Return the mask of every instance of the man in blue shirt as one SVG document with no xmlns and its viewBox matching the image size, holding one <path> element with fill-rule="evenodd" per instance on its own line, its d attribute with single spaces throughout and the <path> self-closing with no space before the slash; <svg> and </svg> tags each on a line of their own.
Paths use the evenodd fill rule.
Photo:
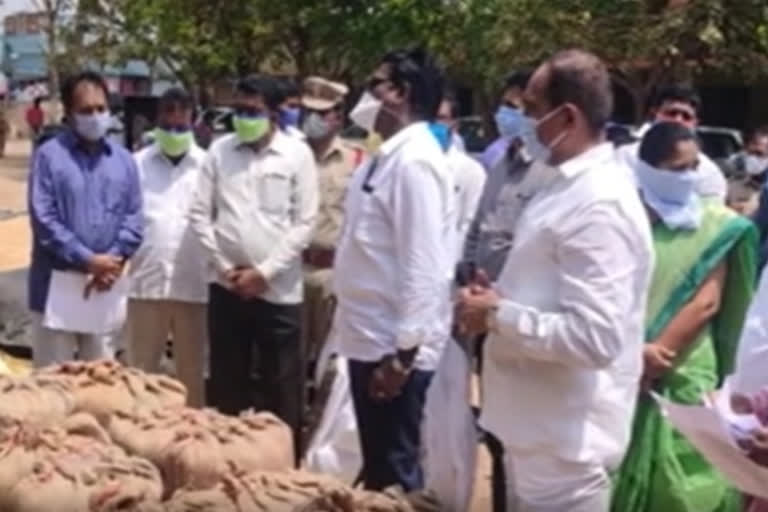
<svg viewBox="0 0 768 512">
<path fill-rule="evenodd" d="M 33 332 L 34 362 L 37 367 L 73 359 L 76 353 L 80 359 L 90 360 L 111 357 L 111 343 L 114 335 L 97 335 L 55 330 L 44 327 L 43 320 L 53 270 L 79 272 L 87 275 L 85 294 L 102 292 L 110 289 L 122 274 L 125 264 L 138 248 L 142 240 L 143 223 L 138 172 L 131 153 L 105 138 L 111 121 L 107 100 L 108 92 L 106 84 L 98 74 L 86 72 L 67 80 L 62 89 L 62 98 L 68 122 L 68 128 L 35 151 L 28 180 L 29 208 L 33 237 L 32 260 L 28 280 L 28 305 L 35 315 L 35 324 Z"/>
</svg>

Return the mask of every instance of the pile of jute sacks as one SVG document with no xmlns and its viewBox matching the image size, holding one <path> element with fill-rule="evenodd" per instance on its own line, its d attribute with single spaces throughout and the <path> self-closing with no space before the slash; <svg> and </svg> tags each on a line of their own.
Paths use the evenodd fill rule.
<svg viewBox="0 0 768 512">
<path fill-rule="evenodd" d="M 269 413 L 246 412 L 237 417 L 225 416 L 212 410 L 185 408 L 186 390 L 178 381 L 162 375 L 152 375 L 108 361 L 85 363 L 76 362 L 46 368 L 25 377 L 0 376 L 0 512 L 104 512 L 111 511 L 168 512 L 431 512 L 441 510 L 427 495 L 407 496 L 399 492 L 373 493 L 354 489 L 331 477 L 293 470 L 292 434 L 288 426 Z"/>
</svg>

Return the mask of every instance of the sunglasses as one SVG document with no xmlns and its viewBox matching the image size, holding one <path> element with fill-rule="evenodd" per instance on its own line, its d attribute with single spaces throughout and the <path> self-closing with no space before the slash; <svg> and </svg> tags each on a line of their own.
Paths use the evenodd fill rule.
<svg viewBox="0 0 768 512">
<path fill-rule="evenodd" d="M 382 84 L 387 82 L 391 82 L 391 78 L 374 77 L 370 77 L 367 82 L 367 86 L 366 86 L 369 91 L 372 91 Z"/>
</svg>

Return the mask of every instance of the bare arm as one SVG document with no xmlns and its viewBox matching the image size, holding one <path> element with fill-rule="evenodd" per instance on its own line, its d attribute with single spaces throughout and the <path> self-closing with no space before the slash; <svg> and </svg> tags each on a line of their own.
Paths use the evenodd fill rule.
<svg viewBox="0 0 768 512">
<path fill-rule="evenodd" d="M 707 277 L 693 297 L 670 322 L 654 342 L 659 344 L 678 354 L 685 352 L 698 337 L 704 327 L 720 310 L 722 293 L 727 275 L 727 265 L 724 261 Z"/>
</svg>

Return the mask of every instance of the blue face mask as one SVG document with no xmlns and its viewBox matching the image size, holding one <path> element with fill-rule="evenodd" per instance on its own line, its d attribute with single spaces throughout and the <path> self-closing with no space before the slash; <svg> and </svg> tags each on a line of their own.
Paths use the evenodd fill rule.
<svg viewBox="0 0 768 512">
<path fill-rule="evenodd" d="M 112 123 L 112 120 L 109 112 L 99 112 L 91 114 L 74 114 L 74 128 L 78 135 L 87 140 L 93 142 L 100 140 L 105 137 Z"/>
<path fill-rule="evenodd" d="M 280 123 L 283 128 L 292 127 L 298 127 L 300 118 L 301 112 L 300 108 L 294 107 L 290 108 L 280 108 Z"/>
<path fill-rule="evenodd" d="M 656 168 L 643 161 L 639 161 L 635 169 L 638 182 L 643 198 L 649 207 L 653 209 L 667 227 L 671 229 L 677 229 L 690 230 L 695 229 L 700 225 L 701 215 L 700 205 L 695 191 L 695 187 L 698 177 L 695 170 L 677 171 L 672 171 Z"/>
<path fill-rule="evenodd" d="M 447 151 L 451 145 L 452 137 L 451 132 L 447 126 L 441 123 L 433 122 L 428 125 L 430 131 L 437 141 L 443 151 Z"/>
<path fill-rule="evenodd" d="M 523 126 L 523 113 L 518 109 L 503 105 L 498 108 L 494 116 L 494 119 L 500 136 L 507 138 L 519 137 Z"/>
</svg>

